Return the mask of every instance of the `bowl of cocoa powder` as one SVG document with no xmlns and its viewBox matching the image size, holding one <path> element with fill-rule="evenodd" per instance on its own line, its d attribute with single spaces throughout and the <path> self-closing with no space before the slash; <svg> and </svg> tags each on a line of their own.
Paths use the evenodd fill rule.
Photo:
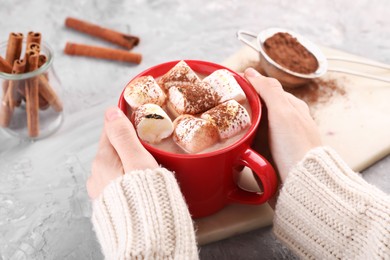
<svg viewBox="0 0 390 260">
<path fill-rule="evenodd" d="M 328 64 L 327 59 L 317 45 L 316 45 L 304 37 L 294 32 L 279 28 L 269 28 L 256 35 L 252 33 L 244 31 L 239 31 L 237 35 L 239 39 L 257 51 L 260 56 L 260 66 L 268 76 L 278 79 L 284 87 L 297 87 L 305 84 L 309 81 L 325 74 L 327 70 Z M 251 36 L 256 38 L 256 44 L 254 44 L 243 37 L 243 35 Z"/>
</svg>

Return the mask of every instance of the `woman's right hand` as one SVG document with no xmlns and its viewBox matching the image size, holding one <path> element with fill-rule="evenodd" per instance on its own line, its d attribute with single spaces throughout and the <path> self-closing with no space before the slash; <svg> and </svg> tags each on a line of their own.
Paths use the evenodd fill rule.
<svg viewBox="0 0 390 260">
<path fill-rule="evenodd" d="M 98 151 L 92 165 L 91 174 L 87 182 L 87 190 L 91 199 L 95 199 L 101 195 L 106 186 L 110 184 L 114 180 L 124 174 L 137 170 L 154 169 L 160 167 L 154 158 L 141 144 L 137 136 L 136 131 L 131 123 L 124 113 L 117 107 L 110 107 L 105 114 L 104 126 L 99 145 Z"/>
<path fill-rule="evenodd" d="M 308 107 L 306 103 L 289 93 L 284 91 L 281 85 L 276 79 L 263 76 L 251 67 L 245 70 L 244 76 L 253 86 L 264 102 L 268 111 L 269 144 L 271 153 L 282 181 L 284 181 L 292 167 L 303 158 L 308 151 L 314 148 L 322 145 L 319 131 L 314 121 L 310 115 Z"/>
</svg>

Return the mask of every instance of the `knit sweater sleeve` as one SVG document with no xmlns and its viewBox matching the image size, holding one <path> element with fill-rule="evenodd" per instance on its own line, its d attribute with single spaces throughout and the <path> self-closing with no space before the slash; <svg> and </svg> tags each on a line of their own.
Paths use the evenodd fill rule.
<svg viewBox="0 0 390 260">
<path fill-rule="evenodd" d="M 153 170 L 137 171 L 130 172 L 115 180 L 106 187 L 102 195 L 93 202 L 92 222 L 106 259 L 197 259 L 198 255 L 193 224 L 188 210 L 177 183 L 172 173 L 163 168 Z"/>
<path fill-rule="evenodd" d="M 331 148 L 322 147 L 311 150 L 301 162 L 292 169 L 281 190 L 275 210 L 273 233 L 303 259 L 388 259 L 390 255 L 390 197 L 375 187 L 367 183 L 359 174 L 352 171 Z"/>
</svg>

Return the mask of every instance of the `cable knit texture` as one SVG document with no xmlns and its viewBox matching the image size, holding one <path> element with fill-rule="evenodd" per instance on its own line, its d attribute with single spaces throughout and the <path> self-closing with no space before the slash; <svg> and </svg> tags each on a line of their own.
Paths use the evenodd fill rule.
<svg viewBox="0 0 390 260">
<path fill-rule="evenodd" d="M 352 171 L 332 149 L 323 147 L 314 149 L 308 153 L 302 161 L 291 171 L 284 184 L 277 202 L 274 219 L 274 234 L 285 243 L 303 259 L 390 259 L 390 196 L 364 181 L 358 173 Z"/>
<path fill-rule="evenodd" d="M 361 178 L 359 174 L 352 171 L 338 156 L 332 149 L 323 147 L 311 150 L 300 163 L 292 169 L 281 191 L 276 207 L 274 221 L 274 234 L 303 259 L 390 259 L 390 197 Z M 107 259 L 198 259 L 198 255 L 193 224 L 186 205 L 173 174 L 164 168 L 154 170 L 136 171 L 128 173 L 112 182 L 98 199 L 94 201 L 92 219 L 97 236 Z"/>
<path fill-rule="evenodd" d="M 188 209 L 172 172 L 162 168 L 153 170 L 135 171 L 128 173 L 114 181 L 106 187 L 102 195 L 94 201 L 92 221 L 106 259 L 198 259 L 198 255 L 193 224 Z"/>
</svg>

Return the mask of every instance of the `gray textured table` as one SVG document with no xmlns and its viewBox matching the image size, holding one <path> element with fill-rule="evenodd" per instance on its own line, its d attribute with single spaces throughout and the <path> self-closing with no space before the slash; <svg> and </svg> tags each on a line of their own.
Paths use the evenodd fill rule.
<svg viewBox="0 0 390 260">
<path fill-rule="evenodd" d="M 321 0 L 311 4 L 307 1 L 250 1 L 226 0 L 222 1 L 196 0 L 181 1 L 177 0 L 97 1 L 80 1 L 72 0 L 54 1 L 36 0 L 28 1 L 2 0 L 0 9 L 1 25 L 0 39 L 6 40 L 9 32 L 40 31 L 47 42 L 53 47 L 55 55 L 54 66 L 62 82 L 61 96 L 65 104 L 65 120 L 59 131 L 47 138 L 33 143 L 23 142 L 0 133 L 0 259 L 103 259 L 89 220 L 90 208 L 85 189 L 85 180 L 89 174 L 90 164 L 96 151 L 103 120 L 102 115 L 107 106 L 116 104 L 118 96 L 129 79 L 148 67 L 166 61 L 178 59 L 201 59 L 219 63 L 243 46 L 234 36 L 238 28 L 254 31 L 273 26 L 285 27 L 297 31 L 322 45 L 340 49 L 386 63 L 390 63 L 390 17 L 388 13 L 390 2 L 386 0 L 336 1 Z M 141 36 L 141 44 L 134 50 L 144 55 L 144 61 L 138 66 L 106 61 L 66 56 L 63 51 L 66 41 L 70 41 L 112 47 L 112 45 L 67 29 L 63 26 L 66 16 L 74 16 L 137 35 Z M 276 240 L 272 236 L 270 228 L 264 228 L 201 247 L 201 259 L 294 259 L 293 255 Z M 390 157 L 388 156 L 363 172 L 365 179 L 390 193 Z"/>
</svg>

